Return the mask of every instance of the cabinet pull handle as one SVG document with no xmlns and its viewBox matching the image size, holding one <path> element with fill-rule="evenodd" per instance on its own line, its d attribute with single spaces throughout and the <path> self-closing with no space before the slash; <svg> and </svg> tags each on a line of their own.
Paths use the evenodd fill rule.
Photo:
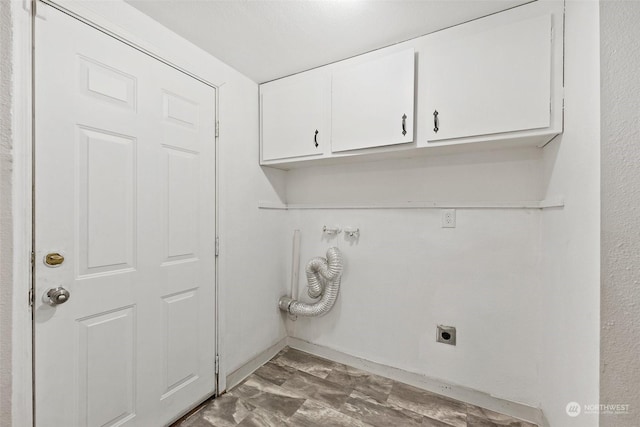
<svg viewBox="0 0 640 427">
<path fill-rule="evenodd" d="M 435 110 L 433 114 L 434 118 L 434 129 L 433 129 L 435 133 L 437 133 L 439 129 L 439 123 L 438 114 L 439 114 L 437 110 Z"/>
<path fill-rule="evenodd" d="M 314 136 L 314 142 L 316 149 L 319 145 L 317 140 L 317 136 L 319 132 L 316 128 Z"/>
<path fill-rule="evenodd" d="M 402 132 L 403 136 L 406 135 L 407 131 L 406 130 L 406 121 L 407 117 L 406 114 L 403 114 L 402 119 Z"/>
</svg>

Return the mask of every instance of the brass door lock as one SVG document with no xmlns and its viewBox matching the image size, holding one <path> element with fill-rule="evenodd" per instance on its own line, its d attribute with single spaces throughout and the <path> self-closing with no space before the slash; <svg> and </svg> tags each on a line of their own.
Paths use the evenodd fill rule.
<svg viewBox="0 0 640 427">
<path fill-rule="evenodd" d="M 49 266 L 57 266 L 63 263 L 64 261 L 64 256 L 58 253 L 50 253 L 46 255 L 45 259 L 45 263 Z"/>
</svg>

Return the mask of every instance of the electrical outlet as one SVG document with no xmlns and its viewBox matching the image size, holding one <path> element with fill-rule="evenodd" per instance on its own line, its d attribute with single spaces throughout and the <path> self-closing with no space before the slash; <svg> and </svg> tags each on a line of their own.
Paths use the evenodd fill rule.
<svg viewBox="0 0 640 427">
<path fill-rule="evenodd" d="M 452 345 L 456 346 L 456 328 L 452 326 L 437 325 L 437 334 L 436 341 L 438 342 Z"/>
<path fill-rule="evenodd" d="M 443 210 L 442 211 L 442 228 L 455 228 L 456 226 L 456 210 L 454 209 L 445 209 Z"/>
</svg>

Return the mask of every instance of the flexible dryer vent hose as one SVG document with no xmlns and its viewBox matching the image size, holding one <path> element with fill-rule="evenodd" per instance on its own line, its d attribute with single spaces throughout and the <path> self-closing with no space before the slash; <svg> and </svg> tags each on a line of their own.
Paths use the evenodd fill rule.
<svg viewBox="0 0 640 427">
<path fill-rule="evenodd" d="M 306 273 L 309 286 L 308 292 L 309 296 L 316 298 L 321 296 L 320 300 L 314 303 L 305 303 L 286 296 L 281 297 L 279 301 L 279 308 L 293 315 L 307 316 L 311 317 L 324 315 L 333 307 L 338 295 L 343 267 L 342 256 L 338 248 L 332 247 L 327 252 L 327 258 L 317 257 L 310 260 L 306 266 Z"/>
</svg>

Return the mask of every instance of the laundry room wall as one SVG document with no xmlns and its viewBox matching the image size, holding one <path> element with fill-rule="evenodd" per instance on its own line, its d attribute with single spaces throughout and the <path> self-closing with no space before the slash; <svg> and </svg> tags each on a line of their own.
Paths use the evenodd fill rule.
<svg viewBox="0 0 640 427">
<path fill-rule="evenodd" d="M 535 406 L 539 405 L 537 350 L 540 338 L 538 315 L 541 303 L 539 269 L 539 235 L 540 209 L 467 209 L 456 209 L 456 228 L 442 228 L 441 209 L 328 209 L 290 211 L 289 234 L 296 228 L 302 232 L 301 265 L 313 256 L 323 256 L 328 247 L 336 245 L 344 252 L 345 269 L 339 298 L 333 310 L 322 318 L 299 318 L 289 326 L 294 337 L 368 360 L 488 393 L 494 396 Z M 322 205 L 351 204 L 374 205 L 413 201 L 464 204 L 480 203 L 495 204 L 541 199 L 540 149 L 525 148 L 305 169 L 290 170 L 287 183 L 287 201 L 292 204 L 302 203 Z M 457 327 L 456 347 L 435 342 L 438 323 Z M 359 228 L 361 237 L 352 240 L 343 233 L 329 240 L 322 232 L 323 225 Z M 300 271 L 299 295 L 306 296 L 305 274 Z"/>
<path fill-rule="evenodd" d="M 340 295 L 333 310 L 326 317 L 287 321 L 293 337 L 365 359 L 488 393 L 493 396 L 542 408 L 552 425 L 597 425 L 597 417 L 586 416 L 574 421 L 564 412 L 569 401 L 598 402 L 599 220 L 599 103 L 598 24 L 597 2 L 566 2 L 565 53 L 565 132 L 543 149 L 526 148 L 294 169 L 287 176 L 287 204 L 326 205 L 381 205 L 414 201 L 463 204 L 477 202 L 514 202 L 528 200 L 564 200 L 565 207 L 542 209 L 457 209 L 457 228 L 442 229 L 440 209 L 310 209 L 286 211 L 291 218 L 288 233 L 300 228 L 302 236 L 299 294 L 305 299 L 304 262 L 314 256 L 322 256 L 329 246 L 338 245 L 345 254 L 345 270 Z M 323 225 L 359 228 L 362 236 L 353 242 L 341 235 L 329 241 L 321 234 Z M 457 326 L 458 344 L 454 347 L 435 342 L 437 324 Z"/>
</svg>

